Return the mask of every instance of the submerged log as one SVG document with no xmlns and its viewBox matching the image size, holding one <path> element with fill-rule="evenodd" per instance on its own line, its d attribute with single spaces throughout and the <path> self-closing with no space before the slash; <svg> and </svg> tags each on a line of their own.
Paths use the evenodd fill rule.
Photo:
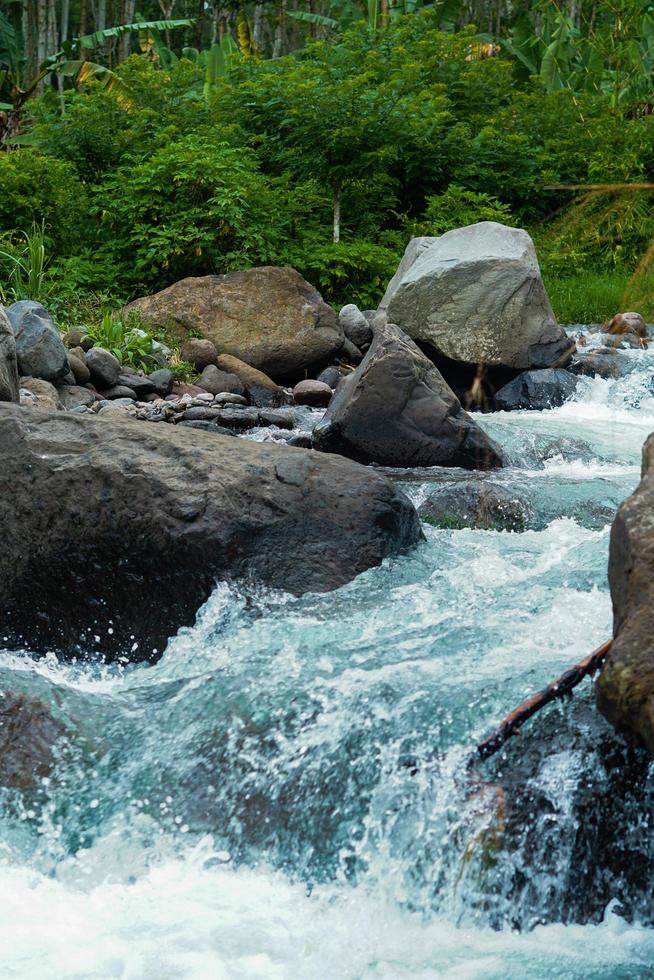
<svg viewBox="0 0 654 980">
<path fill-rule="evenodd" d="M 508 714 L 491 735 L 477 746 L 476 755 L 483 760 L 490 757 L 498 751 L 510 737 L 520 734 L 520 726 L 549 703 L 566 696 L 587 676 L 594 674 L 600 667 L 608 654 L 613 641 L 609 640 L 580 662 L 566 671 L 542 690 L 532 695 L 518 707 Z"/>
</svg>

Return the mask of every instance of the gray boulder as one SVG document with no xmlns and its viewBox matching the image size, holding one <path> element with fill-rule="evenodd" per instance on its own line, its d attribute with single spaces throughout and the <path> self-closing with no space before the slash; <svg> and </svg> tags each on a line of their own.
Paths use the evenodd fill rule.
<svg viewBox="0 0 654 980">
<path fill-rule="evenodd" d="M 99 347 L 94 347 L 86 353 L 86 363 L 91 375 L 92 382 L 100 389 L 109 389 L 117 385 L 122 369 L 119 361 L 111 352 Z"/>
<path fill-rule="evenodd" d="M 163 397 L 169 395 L 172 390 L 174 382 L 174 374 L 168 369 L 162 368 L 151 372 L 149 376 L 150 381 L 154 384 L 156 392 Z"/>
<path fill-rule="evenodd" d="M 627 376 L 638 366 L 638 362 L 620 349 L 605 347 L 598 347 L 591 349 L 583 349 L 577 352 L 569 366 L 569 370 L 575 374 L 585 376 L 597 376 L 607 379 L 619 379 Z"/>
<path fill-rule="evenodd" d="M 488 530 L 503 530 L 522 532 L 532 525 L 534 518 L 533 508 L 527 496 L 523 493 L 487 479 L 479 480 L 468 479 L 438 486 L 430 490 L 418 509 L 421 519 L 434 526 L 450 529 L 470 528 Z"/>
<path fill-rule="evenodd" d="M 3 308 L 0 305 L 0 402 L 18 402 L 19 398 L 17 360 L 14 333 L 10 322 Z"/>
<path fill-rule="evenodd" d="M 432 246 L 440 239 L 436 237 L 423 236 L 411 239 L 406 248 L 398 269 L 390 281 L 380 305 L 379 309 L 387 309 L 391 299 L 406 275 L 418 259 Z M 375 321 L 376 311 L 367 311 L 370 324 Z"/>
<path fill-rule="evenodd" d="M 11 323 L 15 338 L 18 369 L 21 375 L 39 378 L 56 384 L 63 381 L 70 371 L 66 349 L 60 334 L 48 312 L 41 304 L 30 300 L 15 302 L 6 311 Z"/>
<path fill-rule="evenodd" d="M 430 347 L 437 356 L 464 363 L 525 369 L 564 365 L 570 358 L 574 345 L 555 320 L 541 277 L 533 243 L 527 232 L 492 222 L 480 223 L 449 232 L 434 240 L 422 239 L 410 245 L 398 273 L 391 282 L 383 301 L 389 320 L 397 324 L 413 339 Z"/>
<path fill-rule="evenodd" d="M 9 645 L 24 642 L 30 649 L 129 656 L 135 660 L 157 659 L 170 637 L 183 625 L 190 625 L 218 579 L 245 579 L 296 594 L 330 591 L 420 539 L 420 524 L 413 505 L 388 478 L 339 457 L 208 434 L 170 425 L 150 425 L 109 412 L 101 418 L 60 412 L 52 415 L 9 405 L 0 406 L 0 525 L 4 537 L 0 556 L 0 633 Z"/>
<path fill-rule="evenodd" d="M 96 397 L 92 391 L 85 387 L 81 386 L 68 386 L 59 389 L 58 393 L 60 402 L 66 410 L 70 411 L 82 407 L 88 407 L 94 404 Z"/>
<path fill-rule="evenodd" d="M 560 406 L 574 395 L 578 384 L 578 379 L 568 371 L 563 369 L 543 369 L 522 373 L 500 389 L 495 396 L 495 402 L 498 409 L 508 411 L 521 409 L 544 410 Z"/>
<path fill-rule="evenodd" d="M 205 390 L 215 395 L 222 393 L 231 393 L 239 395 L 243 395 L 245 391 L 245 387 L 237 375 L 220 369 L 214 364 L 209 364 L 204 368 L 198 382 L 199 386 Z"/>
<path fill-rule="evenodd" d="M 465 411 L 432 362 L 395 325 L 378 328 L 370 348 L 360 366 L 337 390 L 324 417 L 313 430 L 315 448 L 330 452 L 337 452 L 362 462 L 396 467 L 441 465 L 488 469 L 502 466 L 502 452 Z"/>
<path fill-rule="evenodd" d="M 347 339 L 358 348 L 360 349 L 371 342 L 373 333 L 370 325 L 367 319 L 355 304 L 347 304 L 340 310 L 339 317 L 339 323 Z"/>
<path fill-rule="evenodd" d="M 142 399 L 147 396 L 156 393 L 156 386 L 152 379 L 143 375 L 128 371 L 124 371 L 119 377 L 118 384 L 127 387 L 133 391 L 138 399 Z"/>
</svg>

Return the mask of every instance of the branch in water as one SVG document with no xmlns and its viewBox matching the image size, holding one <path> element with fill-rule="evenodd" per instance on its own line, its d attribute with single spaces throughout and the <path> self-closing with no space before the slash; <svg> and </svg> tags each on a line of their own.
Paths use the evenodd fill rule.
<svg viewBox="0 0 654 980">
<path fill-rule="evenodd" d="M 486 759 L 496 753 L 509 738 L 520 733 L 520 726 L 550 702 L 568 695 L 586 676 L 593 674 L 600 668 L 612 645 L 612 640 L 609 640 L 582 661 L 566 671 L 559 677 L 540 692 L 534 694 L 509 714 L 505 718 L 492 734 L 477 746 L 477 755 L 482 759 Z"/>
</svg>

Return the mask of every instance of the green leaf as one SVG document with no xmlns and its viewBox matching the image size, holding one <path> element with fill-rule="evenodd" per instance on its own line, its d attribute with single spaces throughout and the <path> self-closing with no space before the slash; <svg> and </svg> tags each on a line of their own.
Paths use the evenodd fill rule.
<svg viewBox="0 0 654 980">
<path fill-rule="evenodd" d="M 76 43 L 83 48 L 95 48 L 101 46 L 106 40 L 120 36 L 126 33 L 162 31 L 168 31 L 176 29 L 192 27 L 195 23 L 195 19 L 179 19 L 175 20 L 163 20 L 138 22 L 104 29 L 78 38 Z"/>
<path fill-rule="evenodd" d="M 335 30 L 340 26 L 338 21 L 330 17 L 306 11 L 291 10 L 286 12 L 286 16 L 290 17 L 296 20 L 313 24 Z"/>
</svg>

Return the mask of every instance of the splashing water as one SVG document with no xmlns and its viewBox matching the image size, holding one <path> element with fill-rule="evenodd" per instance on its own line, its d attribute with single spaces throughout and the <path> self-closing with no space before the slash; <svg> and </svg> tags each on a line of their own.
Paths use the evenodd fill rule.
<svg viewBox="0 0 654 980">
<path fill-rule="evenodd" d="M 654 783 L 647 761 L 627 749 L 595 712 L 589 684 L 572 704 L 545 712 L 491 763 L 469 767 L 470 751 L 504 714 L 611 635 L 606 568 L 610 514 L 637 483 L 642 443 L 654 426 L 650 351 L 627 351 L 633 370 L 619 382 L 583 378 L 575 400 L 551 412 L 494 413 L 477 419 L 504 448 L 512 464 L 492 479 L 530 496 L 541 522 L 523 533 L 425 528 L 425 541 L 408 555 L 392 559 L 331 594 L 300 597 L 219 584 L 192 628 L 180 630 L 156 666 L 66 664 L 14 650 L 0 651 L 0 689 L 45 705 L 59 734 L 51 767 L 25 785 L 2 791 L 0 815 L 0 976 L 25 980 L 100 978 L 321 978 L 503 978 L 651 978 L 654 942 L 651 890 Z M 433 483 L 475 478 L 457 471 L 428 470 L 405 475 L 405 488 L 418 504 Z"/>
</svg>

